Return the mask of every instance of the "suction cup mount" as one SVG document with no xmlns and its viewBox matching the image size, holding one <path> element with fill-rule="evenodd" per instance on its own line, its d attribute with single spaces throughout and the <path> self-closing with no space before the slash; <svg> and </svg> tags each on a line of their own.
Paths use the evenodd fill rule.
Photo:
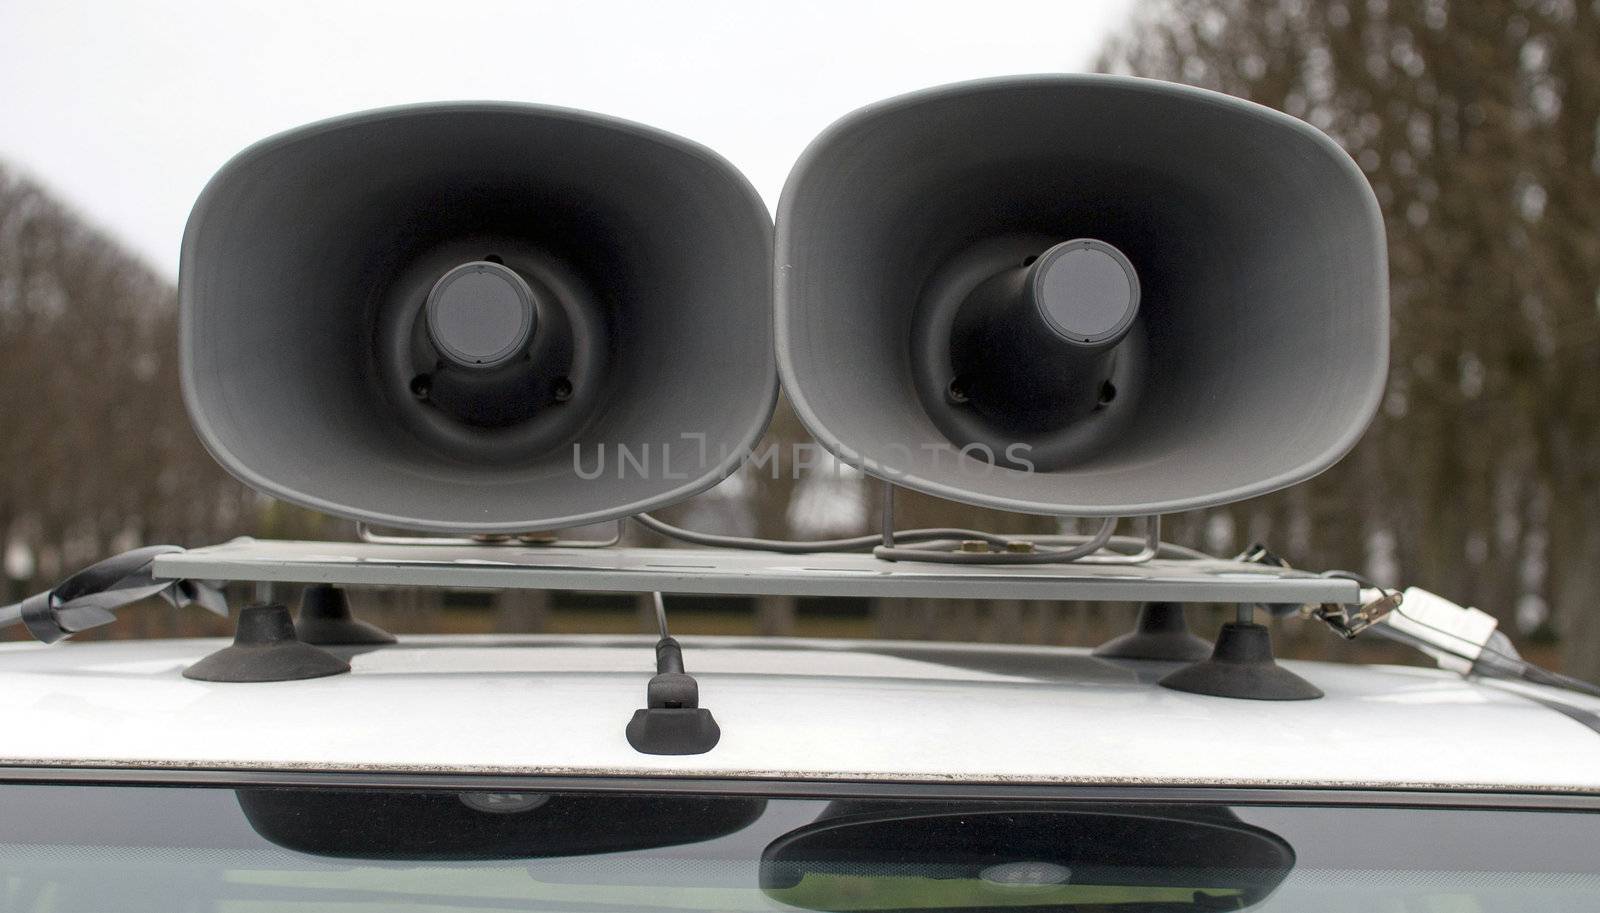
<svg viewBox="0 0 1600 913">
<path fill-rule="evenodd" d="M 1092 652 L 1095 657 L 1134 660 L 1200 662 L 1210 656 L 1213 648 L 1211 643 L 1192 633 L 1186 622 L 1182 604 L 1170 602 L 1148 602 L 1141 607 L 1135 629 L 1106 642 Z"/>
<path fill-rule="evenodd" d="M 184 670 L 183 676 L 195 680 L 217 682 L 266 682 L 303 680 L 350 672 L 350 665 L 322 649 L 298 640 L 288 608 L 281 604 L 247 606 L 239 612 L 234 644 L 202 659 Z"/>
<path fill-rule="evenodd" d="M 317 645 L 343 645 L 350 646 L 396 644 L 395 636 L 374 625 L 354 618 L 345 591 L 328 584 L 316 584 L 307 587 L 303 592 L 298 615 L 293 625 L 302 643 Z"/>
<path fill-rule="evenodd" d="M 1324 696 L 1322 691 L 1302 678 L 1276 664 L 1272 651 L 1269 628 L 1253 622 L 1253 609 L 1241 607 L 1239 621 L 1224 624 L 1209 658 L 1173 672 L 1160 680 L 1159 685 L 1175 690 L 1238 699 L 1287 701 L 1316 699 Z"/>
</svg>

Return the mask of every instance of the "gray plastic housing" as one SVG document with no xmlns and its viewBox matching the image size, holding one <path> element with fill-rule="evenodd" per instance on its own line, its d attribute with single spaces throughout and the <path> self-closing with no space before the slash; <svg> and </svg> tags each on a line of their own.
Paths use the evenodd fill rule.
<svg viewBox="0 0 1600 913">
<path fill-rule="evenodd" d="M 185 229 L 180 272 L 182 388 L 189 412 L 203 444 L 226 469 L 262 493 L 327 513 L 389 527 L 461 533 L 511 533 L 578 526 L 651 510 L 696 494 L 728 475 L 764 432 L 776 402 L 777 384 L 771 329 L 771 217 L 759 196 L 731 164 L 699 145 L 651 128 L 586 112 L 532 105 L 472 102 L 399 107 L 335 118 L 267 138 L 230 160 L 202 191 Z M 534 343 L 502 369 L 433 375 L 422 310 L 434 283 L 452 268 L 473 261 L 502 262 L 527 280 L 537 302 Z"/>
<path fill-rule="evenodd" d="M 805 426 L 833 454 L 882 478 L 941 497 L 1004 510 L 1075 516 L 1147 515 L 1205 507 L 1260 495 L 1309 478 L 1337 461 L 1356 443 L 1380 402 L 1387 371 L 1388 313 L 1385 236 L 1377 199 L 1356 164 L 1325 134 L 1283 113 L 1210 91 L 1135 78 L 1077 75 L 1001 78 L 927 90 L 868 106 L 841 119 L 812 142 L 791 173 L 779 203 L 776 233 L 776 338 L 782 383 Z M 1099 239 L 1125 253 L 1139 277 L 1140 310 L 1113 372 L 1117 397 L 1084 421 L 1028 440 L 1012 438 L 943 396 L 952 381 L 946 353 L 954 308 L 977 282 L 1057 243 L 1078 238 Z M 1032 471 L 995 464 L 972 441 L 1026 444 L 1040 459 Z"/>
</svg>

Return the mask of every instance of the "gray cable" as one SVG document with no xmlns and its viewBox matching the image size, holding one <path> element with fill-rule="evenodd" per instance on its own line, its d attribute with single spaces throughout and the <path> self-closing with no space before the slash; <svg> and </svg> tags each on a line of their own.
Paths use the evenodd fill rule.
<svg viewBox="0 0 1600 913">
<path fill-rule="evenodd" d="M 664 598 L 661 592 L 657 591 L 652 593 L 655 613 L 659 628 L 661 638 L 665 639 L 669 637 L 668 626 L 664 602 Z"/>
<path fill-rule="evenodd" d="M 1115 518 L 1105 518 L 1097 531 L 1077 544 L 1057 549 L 1034 550 L 1027 552 L 971 552 L 939 549 L 930 544 L 919 547 L 879 546 L 872 551 L 875 556 L 887 560 L 953 564 L 998 565 L 1023 565 L 1068 563 L 1090 555 L 1104 547 L 1110 541 L 1117 522 Z M 1050 537 L 1065 541 L 1078 537 Z M 897 533 L 896 538 L 906 538 L 904 534 Z"/>
<path fill-rule="evenodd" d="M 871 548 L 877 556 L 889 560 L 944 561 L 927 548 L 902 549 L 899 543 L 920 543 L 926 545 L 978 540 L 999 548 L 1016 541 L 1027 541 L 1043 545 L 1062 545 L 1064 549 L 1019 553 L 994 552 L 976 553 L 942 552 L 965 556 L 947 563 L 986 564 L 1045 564 L 1076 560 L 1102 548 L 1138 550 L 1147 545 L 1141 537 L 1108 535 L 1117 521 L 1110 517 L 1093 535 L 1021 534 L 1008 536 L 983 531 L 955 528 L 930 528 L 899 531 L 877 534 L 826 540 L 779 540 L 701 532 L 675 526 L 644 512 L 631 518 L 647 529 L 666 537 L 691 544 L 719 548 L 738 548 L 789 554 L 863 551 Z M 1178 560 L 1215 560 L 1213 556 L 1174 543 L 1161 542 L 1156 557 Z M 1082 550 L 1091 541 L 1099 542 L 1095 547 Z"/>
<path fill-rule="evenodd" d="M 1384 639 L 1405 644 L 1425 653 L 1430 648 L 1444 651 L 1459 658 L 1473 663 L 1472 673 L 1494 678 L 1518 679 L 1532 683 L 1600 697 L 1600 687 L 1587 681 L 1546 669 L 1521 657 L 1509 639 L 1500 631 L 1495 632 L 1499 639 L 1478 647 L 1478 655 L 1471 655 L 1465 650 L 1453 650 L 1439 643 L 1426 643 L 1400 630 L 1387 625 L 1372 625 L 1364 630 Z M 1363 575 L 1343 570 L 1324 571 L 1321 576 L 1352 580 L 1365 587 L 1387 591 L 1392 588 L 1379 587 Z M 1401 604 L 1392 609 L 1413 623 L 1427 628 L 1447 638 L 1461 640 L 1460 636 L 1405 612 Z"/>
<path fill-rule="evenodd" d="M 739 548 L 793 554 L 863 551 L 883 543 L 882 533 L 847 538 L 824 540 L 777 540 L 699 532 L 676 527 L 642 512 L 632 518 L 642 526 L 663 536 L 697 545 L 727 548 Z M 923 542 L 937 540 L 981 540 L 1000 547 L 1018 538 L 979 531 L 950 528 L 932 528 L 894 532 L 896 541 Z"/>
</svg>

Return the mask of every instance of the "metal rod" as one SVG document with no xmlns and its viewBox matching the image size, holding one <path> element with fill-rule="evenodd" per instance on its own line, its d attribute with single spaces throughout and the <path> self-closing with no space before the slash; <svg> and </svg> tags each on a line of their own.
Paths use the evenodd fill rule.
<svg viewBox="0 0 1600 913">
<path fill-rule="evenodd" d="M 1098 553 L 1080 558 L 1078 563 L 1086 563 L 1108 565 L 1130 565 L 1147 563 L 1157 557 L 1161 548 L 1161 516 L 1151 515 L 1143 518 L 1145 524 L 1144 545 L 1139 552 L 1127 555 L 1115 553 L 1106 554 Z"/>
<path fill-rule="evenodd" d="M 1094 533 L 1067 547 L 1024 551 L 965 551 L 951 548 L 949 543 L 936 541 L 917 546 L 877 547 L 872 553 L 883 561 L 915 561 L 951 564 L 1008 565 L 1069 563 L 1079 561 L 1103 548 L 1111 539 L 1117 522 L 1116 518 L 1105 518 Z"/>
<path fill-rule="evenodd" d="M 884 480 L 881 513 L 882 546 L 891 548 L 895 546 L 895 510 L 894 505 L 895 485 Z"/>
</svg>

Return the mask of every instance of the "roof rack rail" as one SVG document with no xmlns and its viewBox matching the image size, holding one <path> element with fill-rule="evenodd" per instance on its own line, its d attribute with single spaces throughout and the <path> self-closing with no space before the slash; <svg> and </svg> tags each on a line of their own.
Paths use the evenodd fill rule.
<svg viewBox="0 0 1600 913">
<path fill-rule="evenodd" d="M 153 573 L 168 580 L 209 579 L 243 582 L 437 588 L 558 589 L 644 593 L 650 592 L 725 595 L 842 596 L 893 598 L 970 598 L 1235 604 L 1360 604 L 1360 585 L 1354 581 L 1242 560 L 1154 557 L 1139 565 L 1073 564 L 1050 565 L 932 564 L 919 561 L 885 562 L 866 552 L 787 554 L 754 549 L 622 547 L 580 550 L 538 546 L 425 545 L 244 539 L 159 555 Z"/>
</svg>

